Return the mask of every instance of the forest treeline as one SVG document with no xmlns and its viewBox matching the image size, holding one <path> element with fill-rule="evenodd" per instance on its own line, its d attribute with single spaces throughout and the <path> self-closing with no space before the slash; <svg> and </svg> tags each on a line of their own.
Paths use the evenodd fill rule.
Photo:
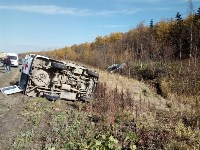
<svg viewBox="0 0 200 150">
<path fill-rule="evenodd" d="M 178 11 L 174 18 L 166 19 L 162 19 L 158 22 L 154 23 L 152 18 L 149 25 L 145 25 L 144 22 L 139 23 L 136 28 L 132 29 L 125 33 L 118 32 L 103 36 L 98 36 L 94 41 L 90 43 L 76 44 L 62 48 L 49 51 L 43 51 L 38 53 L 55 59 L 76 61 L 103 69 L 105 69 L 110 65 L 116 63 L 121 63 L 125 62 L 128 64 L 128 68 L 121 73 L 130 77 L 135 77 L 142 80 L 148 79 L 152 80 L 159 76 L 166 76 L 166 71 L 168 76 L 161 81 L 160 80 L 153 83 L 156 87 L 159 93 L 166 95 L 164 91 L 181 94 L 185 94 L 189 95 L 200 94 L 199 91 L 200 83 L 197 81 L 200 80 L 200 71 L 198 71 L 200 54 L 200 7 L 195 11 L 193 11 L 192 2 L 191 0 L 191 5 L 188 14 L 184 19 Z"/>
<path fill-rule="evenodd" d="M 91 43 L 85 43 L 77 45 L 76 44 L 71 46 L 46 52 L 39 52 L 54 58 L 61 59 L 78 60 L 88 64 L 94 65 L 100 67 L 105 67 L 113 63 L 120 63 L 124 61 L 146 61 L 150 60 L 157 61 L 182 60 L 190 58 L 194 58 L 196 59 L 200 57 L 200 7 L 195 13 L 191 12 L 186 18 L 182 18 L 182 15 L 178 12 L 174 18 L 168 19 L 162 19 L 158 22 L 154 24 L 152 19 L 149 26 L 147 26 L 142 22 L 138 24 L 136 28 L 132 29 L 125 33 L 118 32 L 116 33 L 112 33 L 109 35 L 96 37 L 95 41 Z"/>
</svg>

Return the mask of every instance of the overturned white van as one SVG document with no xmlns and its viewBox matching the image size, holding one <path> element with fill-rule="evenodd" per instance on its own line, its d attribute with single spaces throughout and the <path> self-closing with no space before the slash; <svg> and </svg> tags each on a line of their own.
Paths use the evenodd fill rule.
<svg viewBox="0 0 200 150">
<path fill-rule="evenodd" d="M 87 101 L 91 99 L 97 86 L 99 75 L 97 72 L 89 70 L 82 66 L 69 62 L 68 63 L 56 60 L 43 56 L 31 54 L 26 56 L 21 69 L 21 74 L 18 87 L 17 85 L 3 88 L 0 90 L 5 94 L 11 94 L 16 92 L 20 92 L 20 91 L 29 96 L 36 97 L 45 97 L 50 100 L 64 99 L 73 101 L 78 100 Z"/>
</svg>

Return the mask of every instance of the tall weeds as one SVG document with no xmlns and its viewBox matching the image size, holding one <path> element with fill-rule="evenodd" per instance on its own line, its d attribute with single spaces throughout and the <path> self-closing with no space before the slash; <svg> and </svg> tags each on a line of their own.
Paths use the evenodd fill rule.
<svg viewBox="0 0 200 150">
<path fill-rule="evenodd" d="M 141 96 L 139 101 L 135 101 L 131 96 L 128 90 L 126 91 L 119 91 L 117 87 L 114 90 L 110 91 L 107 88 L 106 83 L 100 83 L 97 88 L 95 99 L 91 104 L 87 105 L 87 111 L 100 117 L 98 118 L 103 120 L 99 121 L 107 126 L 115 126 L 116 124 L 127 125 L 130 130 L 131 126 L 130 124 L 134 124 L 135 128 L 132 132 L 136 134 L 138 138 L 136 142 L 137 148 L 142 149 L 162 149 L 167 148 L 171 149 L 176 148 L 177 143 L 179 148 L 198 148 L 200 143 L 198 140 L 200 140 L 199 123 L 199 114 L 198 99 L 193 108 L 184 111 L 178 108 L 176 108 L 177 104 L 173 103 L 173 101 L 169 102 L 168 105 L 170 111 L 159 110 L 155 108 L 155 106 L 146 99 Z M 188 137 L 189 136 L 194 137 L 195 135 L 196 139 Z M 184 145 L 180 145 L 182 142 L 187 144 Z M 119 137 L 119 133 L 114 135 Z M 186 134 L 187 130 L 190 133 Z M 183 105 L 178 107 L 184 107 Z M 185 139 L 187 137 L 187 142 Z"/>
</svg>

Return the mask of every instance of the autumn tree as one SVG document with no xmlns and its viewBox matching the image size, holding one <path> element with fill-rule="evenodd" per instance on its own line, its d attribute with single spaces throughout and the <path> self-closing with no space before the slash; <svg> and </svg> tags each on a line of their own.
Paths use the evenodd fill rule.
<svg viewBox="0 0 200 150">
<path fill-rule="evenodd" d="M 148 42 L 149 46 L 148 44 L 149 50 L 149 58 L 151 61 L 154 57 L 154 52 L 153 52 L 155 48 L 154 45 L 155 47 L 155 28 L 154 24 L 153 19 L 151 19 L 149 27 L 149 35 L 148 40 L 149 38 Z"/>
<path fill-rule="evenodd" d="M 65 59 L 70 60 L 76 60 L 78 56 L 77 55 L 74 50 L 70 47 L 66 47 L 65 50 Z"/>
<path fill-rule="evenodd" d="M 156 23 L 155 27 L 154 25 L 155 31 L 156 44 L 158 51 L 156 52 L 157 56 L 158 57 L 162 59 L 160 60 L 165 60 L 171 57 L 172 53 L 172 47 L 171 49 L 169 41 L 168 36 L 169 38 L 170 24 L 172 24 L 164 19 L 163 18 L 160 22 Z"/>
<path fill-rule="evenodd" d="M 96 36 L 95 43 L 95 49 L 98 50 L 102 50 L 104 44 L 104 40 L 102 36 L 98 36 L 97 38 Z"/>
<path fill-rule="evenodd" d="M 184 57 L 183 58 L 183 53 L 184 45 L 183 47 L 184 41 L 184 24 L 183 19 L 180 13 L 178 11 L 175 18 L 175 23 L 172 27 L 172 28 L 170 32 L 171 36 L 170 34 L 171 38 L 171 42 L 174 48 L 174 56 L 175 58 L 179 58 L 181 61 Z"/>
<path fill-rule="evenodd" d="M 124 50 L 122 48 L 122 43 L 121 45 L 122 41 L 121 43 L 122 39 L 122 33 L 118 32 L 114 33 L 111 33 L 110 36 L 110 45 L 109 50 L 112 51 L 113 55 L 112 54 L 112 59 L 113 63 L 118 62 L 122 62 L 124 60 L 123 56 L 124 52 L 123 54 Z"/>
<path fill-rule="evenodd" d="M 195 57 L 199 57 L 200 55 L 199 48 L 200 50 L 200 6 L 194 16 L 194 35 L 195 49 L 195 55 L 194 53 Z"/>
<path fill-rule="evenodd" d="M 86 42 L 87 43 L 81 44 L 81 54 L 80 59 L 81 61 L 91 65 L 95 60 L 94 61 L 93 56 L 94 58 L 93 53 L 90 48 L 90 44 Z"/>
</svg>

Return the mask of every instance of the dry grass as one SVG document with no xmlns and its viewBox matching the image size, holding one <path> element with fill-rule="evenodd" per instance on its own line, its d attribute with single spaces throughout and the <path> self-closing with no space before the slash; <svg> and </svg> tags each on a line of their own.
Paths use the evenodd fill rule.
<svg viewBox="0 0 200 150">
<path fill-rule="evenodd" d="M 12 71 L 8 73 L 4 73 L 4 71 L 1 72 L 0 75 L 0 83 L 1 87 L 12 85 L 15 84 L 13 83 L 19 80 L 20 71 L 19 73 L 19 68 L 12 68 Z M 2 68 L 2 67 L 0 67 L 0 69 L 4 70 Z"/>
<path fill-rule="evenodd" d="M 117 88 L 120 92 L 123 91 L 129 91 L 129 92 L 134 100 L 139 102 L 141 99 L 153 105 L 158 109 L 168 110 L 166 106 L 166 100 L 160 96 L 155 93 L 152 89 L 142 82 L 141 82 L 137 80 L 122 76 L 123 75 L 115 74 L 111 74 L 107 72 L 99 70 L 98 71 L 100 75 L 100 82 L 104 83 L 104 82 L 106 83 L 109 90 L 114 90 L 117 86 Z"/>
<path fill-rule="evenodd" d="M 139 149 L 198 149 L 200 136 L 198 125 L 199 125 L 198 118 L 198 101 L 192 107 L 185 107 L 185 105 L 181 104 L 182 100 L 176 100 L 177 96 L 170 95 L 169 99 L 165 99 L 156 94 L 154 90 L 145 83 L 116 74 L 111 74 L 105 71 L 94 68 L 91 70 L 96 70 L 100 75 L 99 82 L 95 98 L 91 103 L 73 102 L 60 101 L 50 102 L 45 99 L 37 98 L 27 101 L 26 106 L 20 114 L 25 117 L 26 117 L 30 124 L 30 128 L 18 135 L 13 145 L 14 148 L 19 149 L 25 148 L 28 149 L 32 147 L 36 149 L 40 148 L 53 149 L 64 147 L 67 149 L 81 149 L 76 147 L 85 145 L 95 139 L 96 135 L 105 135 L 109 137 L 112 136 L 124 147 L 130 148 L 127 138 Z"/>
<path fill-rule="evenodd" d="M 198 148 L 199 141 L 200 137 L 199 126 L 199 121 L 198 108 L 185 109 L 182 104 L 175 101 L 169 101 L 166 105 L 168 108 L 168 110 L 156 108 L 150 101 L 145 101 L 144 99 L 136 100 L 131 96 L 132 94 L 128 91 L 121 90 L 121 91 L 117 88 L 110 90 L 108 83 L 99 83 L 99 85 L 96 94 L 96 100 L 86 106 L 86 111 L 93 115 L 92 118 L 98 122 L 102 120 L 104 125 L 114 125 L 119 122 L 125 124 L 130 123 L 133 118 L 136 123 L 137 129 L 137 134 L 139 138 L 137 145 L 140 149 L 153 149 L 154 146 L 158 148 L 164 149 L 164 147 L 168 149 L 177 149 Z M 157 146 L 153 145 L 157 142 Z"/>
</svg>

